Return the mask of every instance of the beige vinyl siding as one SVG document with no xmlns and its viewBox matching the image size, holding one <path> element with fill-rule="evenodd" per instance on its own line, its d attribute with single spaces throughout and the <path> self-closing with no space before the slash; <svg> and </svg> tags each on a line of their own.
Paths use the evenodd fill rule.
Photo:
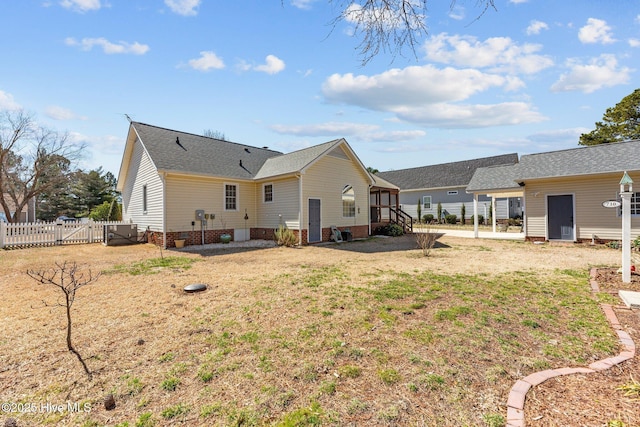
<svg viewBox="0 0 640 427">
<path fill-rule="evenodd" d="M 123 220 L 137 224 L 139 230 L 142 231 L 148 228 L 153 231 L 162 231 L 162 218 L 163 200 L 162 181 L 155 167 L 144 150 L 140 142 L 136 139 L 133 149 L 131 158 L 126 176 L 136 178 L 126 180 L 125 186 L 122 191 L 123 209 Z M 143 187 L 147 185 L 147 212 L 143 213 Z"/>
<path fill-rule="evenodd" d="M 547 229 L 547 195 L 573 195 L 575 208 L 574 217 L 575 230 L 577 239 L 586 240 L 591 239 L 594 235 L 598 238 L 608 240 L 616 240 L 621 239 L 621 219 L 616 208 L 606 208 L 602 206 L 602 201 L 616 199 L 622 174 L 611 174 L 577 178 L 567 178 L 560 180 L 542 180 L 527 182 L 525 188 L 525 201 L 527 224 L 527 236 L 548 238 Z M 631 223 L 632 231 L 632 239 L 640 234 L 640 217 L 632 217 Z M 640 172 L 629 174 L 634 181 L 640 183 Z"/>
<path fill-rule="evenodd" d="M 294 177 L 281 180 L 268 181 L 269 184 L 273 185 L 273 201 L 268 203 L 264 203 L 263 188 L 264 183 L 260 183 L 256 184 L 256 189 L 258 196 L 258 220 L 257 227 L 262 228 L 277 228 L 281 223 L 291 229 L 298 230 L 299 218 L 299 179 Z"/>
<path fill-rule="evenodd" d="M 168 175 L 166 179 L 166 195 L 168 202 L 166 207 L 167 231 L 190 231 L 192 227 L 191 222 L 196 221 L 195 229 L 200 231 L 201 223 L 195 220 L 195 210 L 202 209 L 207 214 L 215 214 L 215 219 L 207 221 L 206 229 L 230 229 L 237 228 L 254 227 L 256 222 L 256 194 L 256 184 L 252 182 L 241 182 L 229 180 L 198 178 L 173 175 Z M 224 211 L 224 184 L 237 184 L 237 211 Z M 244 223 L 245 209 L 249 219 Z"/>
<path fill-rule="evenodd" d="M 321 224 L 324 229 L 333 225 L 343 227 L 362 225 L 368 225 L 369 199 L 369 183 L 366 176 L 353 160 L 348 160 L 332 156 L 325 156 L 309 168 L 303 176 L 303 193 L 304 213 L 303 224 L 308 224 L 308 200 L 312 198 L 321 200 Z M 345 185 L 351 185 L 355 192 L 355 202 L 356 210 L 355 217 L 343 217 L 342 198 L 342 191 Z"/>
</svg>

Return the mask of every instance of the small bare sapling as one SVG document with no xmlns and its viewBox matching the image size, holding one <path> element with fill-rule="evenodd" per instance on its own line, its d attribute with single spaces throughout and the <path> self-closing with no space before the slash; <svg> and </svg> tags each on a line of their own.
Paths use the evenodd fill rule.
<svg viewBox="0 0 640 427">
<path fill-rule="evenodd" d="M 424 231 L 415 233 L 417 245 L 421 249 L 424 256 L 427 257 L 430 255 L 431 250 L 435 245 L 439 235 L 438 233 L 433 231 L 428 225 L 424 230 Z"/>
<path fill-rule="evenodd" d="M 27 273 L 33 279 L 42 284 L 51 285 L 59 289 L 64 294 L 64 301 L 55 305 L 66 308 L 67 324 L 67 333 L 66 338 L 68 350 L 76 356 L 82 365 L 87 376 L 92 380 L 92 375 L 85 362 L 82 357 L 72 344 L 72 325 L 71 308 L 75 299 L 76 293 L 79 289 L 98 280 L 100 274 L 92 275 L 90 269 L 86 274 L 78 271 L 78 267 L 75 262 L 71 263 L 65 261 L 61 264 L 57 262 L 55 263 L 56 267 L 48 270 L 28 270 Z M 49 305 L 45 302 L 45 306 Z"/>
</svg>

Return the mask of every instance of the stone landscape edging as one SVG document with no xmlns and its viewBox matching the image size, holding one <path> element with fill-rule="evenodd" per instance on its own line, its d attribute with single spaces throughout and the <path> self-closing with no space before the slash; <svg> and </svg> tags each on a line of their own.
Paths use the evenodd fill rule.
<svg viewBox="0 0 640 427">
<path fill-rule="evenodd" d="M 620 344 L 625 348 L 619 355 L 591 363 L 588 368 L 581 367 L 575 368 L 567 368 L 551 369 L 534 373 L 516 382 L 510 391 L 507 403 L 507 427 L 525 427 L 525 415 L 524 411 L 527 392 L 534 386 L 536 386 L 552 378 L 559 376 L 580 373 L 584 374 L 602 371 L 635 357 L 636 351 L 636 346 L 629 334 L 623 330 L 611 305 L 609 304 L 599 304 L 610 324 L 618 336 Z M 601 292 L 599 286 L 596 280 L 597 268 L 590 269 L 590 285 L 593 293 Z"/>
</svg>

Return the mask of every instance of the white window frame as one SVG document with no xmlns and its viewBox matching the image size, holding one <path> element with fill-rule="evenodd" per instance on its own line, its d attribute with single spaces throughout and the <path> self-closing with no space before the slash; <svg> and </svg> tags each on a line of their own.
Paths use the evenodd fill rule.
<svg viewBox="0 0 640 427">
<path fill-rule="evenodd" d="M 236 183 L 224 183 L 223 188 L 223 203 L 224 211 L 238 211 L 239 207 L 239 185 Z M 234 187 L 235 189 L 234 201 L 235 207 L 232 209 L 227 208 L 227 187 Z"/>
<path fill-rule="evenodd" d="M 273 183 L 264 183 L 262 187 L 263 191 L 262 190 L 263 196 L 263 203 L 273 203 L 274 199 L 274 187 Z M 267 191 L 266 191 L 268 186 L 272 187 L 271 188 L 271 200 L 267 200 Z"/>
<path fill-rule="evenodd" d="M 422 197 L 422 205 L 423 209 L 433 209 L 431 208 L 432 204 L 432 196 L 428 195 Z M 427 204 L 427 200 L 428 198 L 428 202 Z"/>
<path fill-rule="evenodd" d="M 341 195 L 342 205 L 342 214 L 343 218 L 355 218 L 356 216 L 355 190 L 352 185 L 347 184 L 343 188 Z M 353 200 L 345 200 L 345 194 L 350 191 L 351 191 L 353 195 Z M 349 205 L 345 205 L 346 202 Z"/>
</svg>

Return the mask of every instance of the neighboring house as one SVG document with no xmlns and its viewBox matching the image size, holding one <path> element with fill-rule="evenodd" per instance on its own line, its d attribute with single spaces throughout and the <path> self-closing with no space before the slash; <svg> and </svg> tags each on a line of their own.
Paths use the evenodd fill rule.
<svg viewBox="0 0 640 427">
<path fill-rule="evenodd" d="M 15 222 L 21 223 L 34 222 L 36 221 L 35 216 L 35 199 L 31 198 L 23 207 L 19 213 Z M 16 206 L 9 195 L 5 194 L 5 199 L 8 204 L 10 211 L 10 215 L 12 219 L 16 213 Z M 2 212 L 3 216 L 6 216 L 4 209 L 0 206 L 0 212 Z"/>
<path fill-rule="evenodd" d="M 367 237 L 369 233 L 369 190 L 375 181 L 343 138 L 287 154 L 270 150 L 182 132 L 131 121 L 116 189 L 122 193 L 123 219 L 137 224 L 139 231 L 147 230 L 149 241 L 172 247 L 176 239 L 186 238 L 188 244 L 220 242 L 220 234 L 230 233 L 235 240 L 271 239 L 275 228 L 282 225 L 295 232 L 300 244 L 329 241 L 332 226 L 350 230 L 353 237 Z"/>
<path fill-rule="evenodd" d="M 440 202 L 442 210 L 442 215 L 455 214 L 460 220 L 462 205 L 465 204 L 465 215 L 466 219 L 470 218 L 473 214 L 472 208 L 473 196 L 467 193 L 466 189 L 475 172 L 478 168 L 504 164 L 511 165 L 518 163 L 518 157 L 517 153 L 503 155 L 449 163 L 383 172 L 376 174 L 400 188 L 399 203 L 403 211 L 416 218 L 418 214 L 417 204 L 421 203 L 421 215 L 431 214 L 437 219 L 437 207 Z M 505 199 L 498 202 L 497 213 L 497 218 L 502 219 L 520 216 L 519 200 L 512 201 Z M 484 196 L 480 196 L 479 202 L 484 204 L 484 208 L 478 213 L 488 219 L 491 198 Z M 511 201 L 511 210 L 508 208 Z"/>
<path fill-rule="evenodd" d="M 518 165 L 478 169 L 467 189 L 474 196 L 492 194 L 498 197 L 520 193 L 524 198 L 524 218 L 526 238 L 533 241 L 558 240 L 563 241 L 602 241 L 621 240 L 621 209 L 603 207 L 602 202 L 609 200 L 619 200 L 619 185 L 625 171 L 636 184 L 631 202 L 631 233 L 633 238 L 640 236 L 640 140 L 606 144 L 522 156 Z"/>
</svg>

